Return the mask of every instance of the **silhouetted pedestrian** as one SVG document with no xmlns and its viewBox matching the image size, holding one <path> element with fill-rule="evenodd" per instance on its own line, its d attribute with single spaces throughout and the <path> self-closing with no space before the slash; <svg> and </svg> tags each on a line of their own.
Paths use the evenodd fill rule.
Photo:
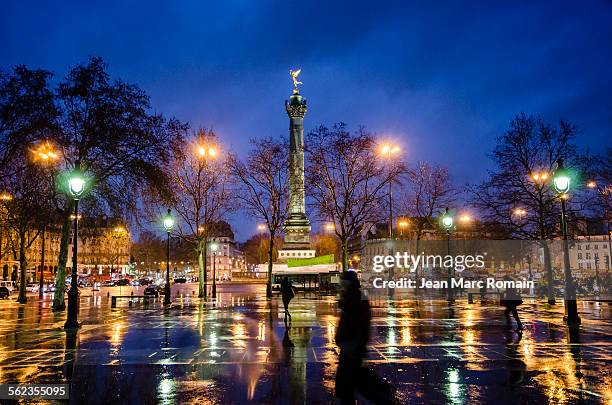
<svg viewBox="0 0 612 405">
<path fill-rule="evenodd" d="M 291 300 L 295 295 L 294 289 L 291 283 L 287 277 L 284 277 L 281 283 L 281 295 L 284 307 L 285 314 L 284 319 L 285 323 L 287 323 L 287 317 L 291 322 L 291 315 L 289 312 L 289 304 Z"/>
<path fill-rule="evenodd" d="M 392 388 L 385 382 L 368 369 L 362 366 L 362 362 L 367 350 L 367 345 L 370 335 L 370 328 L 371 312 L 368 300 L 361 295 L 360 284 L 355 272 L 349 271 L 342 275 L 341 283 L 342 291 L 339 306 L 342 311 L 334 340 L 340 349 L 339 361 L 336 378 L 336 395 L 342 404 L 354 404 L 356 399 L 355 393 L 358 392 L 374 404 L 393 404 Z"/>
<path fill-rule="evenodd" d="M 500 303 L 506 308 L 504 313 L 508 326 L 511 326 L 510 312 L 512 314 L 517 324 L 517 330 L 523 330 L 522 324 L 519 318 L 518 314 L 517 307 L 523 303 L 519 291 L 514 287 L 512 286 L 507 288 Z M 503 281 L 513 281 L 513 279 L 509 276 L 505 276 Z"/>
</svg>

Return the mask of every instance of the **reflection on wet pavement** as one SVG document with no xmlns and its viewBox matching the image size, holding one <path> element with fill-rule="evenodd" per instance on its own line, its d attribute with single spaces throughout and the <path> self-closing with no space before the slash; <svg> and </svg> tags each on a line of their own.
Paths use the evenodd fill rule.
<svg viewBox="0 0 612 405">
<path fill-rule="evenodd" d="M 111 310 L 107 291 L 83 293 L 80 315 L 83 325 L 78 334 L 68 335 L 62 330 L 65 314 L 51 312 L 49 296 L 41 302 L 32 298 L 25 306 L 9 301 L 0 302 L 0 383 L 70 382 L 72 402 L 116 403 L 328 403 L 333 398 L 337 353 L 334 337 L 338 314 L 336 298 L 331 296 L 300 295 L 290 303 L 294 322 L 286 329 L 278 299 L 267 301 L 261 285 L 222 285 L 217 302 L 201 302 L 191 294 L 187 285 L 168 311 L 157 302 L 148 305 L 121 303 Z M 562 319 L 562 306 L 551 307 L 528 300 L 520 309 L 526 327 L 523 333 L 507 330 L 500 306 L 468 303 L 461 299 L 451 307 L 442 300 L 407 300 L 392 302 L 372 299 L 373 327 L 368 366 L 396 387 L 401 403 L 466 403 L 482 401 L 505 403 L 547 402 L 554 403 L 612 403 L 611 305 L 607 303 L 579 303 L 583 323 L 578 331 L 565 328 Z"/>
</svg>

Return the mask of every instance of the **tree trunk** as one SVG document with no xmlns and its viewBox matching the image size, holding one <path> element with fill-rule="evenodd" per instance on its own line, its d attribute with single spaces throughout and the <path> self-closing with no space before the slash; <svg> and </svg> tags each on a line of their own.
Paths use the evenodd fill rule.
<svg viewBox="0 0 612 405">
<path fill-rule="evenodd" d="M 22 304 L 24 304 L 27 302 L 26 291 L 26 260 L 25 247 L 26 239 L 25 230 L 19 230 L 20 234 L 19 237 L 20 241 L 19 252 L 20 274 L 19 289 L 19 293 L 17 301 Z"/>
<path fill-rule="evenodd" d="M 208 272 L 207 269 L 208 262 L 207 257 L 207 236 L 204 241 L 204 245 L 202 250 L 203 268 L 203 299 L 207 299 L 208 294 L 207 287 L 207 276 Z"/>
<path fill-rule="evenodd" d="M 419 255 L 420 239 L 420 235 L 419 233 L 416 240 L 415 255 Z M 420 261 L 419 264 L 415 269 L 415 280 L 417 280 L 419 275 L 419 273 Z"/>
<path fill-rule="evenodd" d="M 416 283 L 417 287 L 415 289 L 415 294 L 420 295 L 420 291 L 419 284 L 417 281 L 419 277 L 419 272 L 421 264 L 419 263 L 415 269 L 415 274 L 414 279 Z M 420 240 L 421 238 L 420 231 L 419 230 L 416 240 L 415 253 L 413 254 L 418 255 L 419 255 Z M 418 299 L 417 301 L 416 300 L 418 306 Z"/>
<path fill-rule="evenodd" d="M 543 241 L 544 264 L 546 271 L 547 278 L 548 298 L 548 303 L 552 305 L 555 304 L 554 280 L 554 276 L 552 267 L 549 247 L 547 242 Z"/>
<path fill-rule="evenodd" d="M 65 310 L 65 303 L 64 298 L 65 290 L 66 266 L 68 255 L 68 248 L 70 228 L 70 213 L 72 204 L 68 203 L 63 214 L 62 230 L 60 242 L 60 246 L 58 258 L 58 266 L 55 281 L 55 289 L 53 303 L 53 310 Z"/>
<path fill-rule="evenodd" d="M 348 241 L 346 237 L 342 237 L 341 239 L 342 257 L 342 271 L 347 273 L 348 269 Z"/>
<path fill-rule="evenodd" d="M 275 237 L 270 234 L 268 254 L 268 268 L 267 277 L 266 296 L 268 299 L 272 298 L 272 280 L 273 260 L 274 238 Z"/>
<path fill-rule="evenodd" d="M 201 247 L 199 247 L 198 250 L 198 255 L 199 277 L 199 293 L 198 297 L 200 298 L 204 298 L 205 296 L 204 281 L 204 270 L 203 257 L 203 253 Z"/>
</svg>

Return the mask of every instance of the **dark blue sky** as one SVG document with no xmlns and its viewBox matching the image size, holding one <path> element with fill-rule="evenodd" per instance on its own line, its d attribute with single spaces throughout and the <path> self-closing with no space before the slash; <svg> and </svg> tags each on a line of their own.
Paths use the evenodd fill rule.
<svg viewBox="0 0 612 405">
<path fill-rule="evenodd" d="M 88 2 L 37 2 L 10 0 L 2 3 L 0 15 L 0 69 L 20 64 L 49 69 L 61 77 L 73 63 L 85 62 L 89 55 L 102 56 L 110 65 L 112 74 L 142 87 L 151 97 L 155 110 L 189 122 L 193 126 L 213 127 L 232 150 L 243 151 L 249 137 L 286 134 L 288 125 L 283 103 L 292 90 L 288 69 L 301 66 L 302 93 L 308 98 L 309 110 L 305 122 L 306 131 L 318 124 L 344 120 L 353 128 L 361 124 L 385 137 L 401 143 L 409 161 L 423 159 L 447 165 L 459 183 L 481 180 L 489 163 L 486 155 L 515 113 L 522 111 L 541 115 L 547 120 L 568 119 L 583 130 L 578 143 L 595 151 L 610 143 L 612 128 L 612 4 L 604 1 L 572 2 L 410 2 L 378 2 L 370 3 L 323 1 L 217 1 L 207 5 L 204 1 Z M 251 230 L 245 225 L 238 236 L 245 238 Z"/>
</svg>

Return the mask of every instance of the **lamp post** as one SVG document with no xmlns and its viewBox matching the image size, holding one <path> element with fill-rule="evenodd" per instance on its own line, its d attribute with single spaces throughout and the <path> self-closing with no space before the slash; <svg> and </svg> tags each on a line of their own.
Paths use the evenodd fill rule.
<svg viewBox="0 0 612 405">
<path fill-rule="evenodd" d="M 74 201 L 73 238 L 73 248 L 72 265 L 71 286 L 68 295 L 68 312 L 67 319 L 64 326 L 65 329 L 74 329 L 80 327 L 78 320 L 79 306 L 78 275 L 78 212 L 78 203 L 80 198 L 85 190 L 86 182 L 80 168 L 80 162 L 77 161 L 74 169 L 70 174 L 68 178 L 68 190 L 70 195 Z"/>
<path fill-rule="evenodd" d="M 571 178 L 567 170 L 565 169 L 563 159 L 557 160 L 557 167 L 554 174 L 553 183 L 554 187 L 558 194 L 561 204 L 561 223 L 563 238 L 564 266 L 565 286 L 565 314 L 564 319 L 568 325 L 572 326 L 579 325 L 581 320 L 578 314 L 576 300 L 576 294 L 575 287 L 571 273 L 569 257 L 569 250 L 567 230 L 566 205 L 566 201 L 569 197 L 568 193 L 570 189 L 571 182 Z"/>
<path fill-rule="evenodd" d="M 0 194 L 0 204 L 4 204 L 3 205 L 7 203 L 13 199 L 12 195 L 5 191 L 1 193 Z M 2 249 L 2 242 L 4 230 L 4 222 L 3 220 L 1 225 L 0 223 L 0 267 L 2 264 L 2 260 L 3 256 Z M 8 277 L 8 273 L 5 279 L 4 270 L 4 266 L 2 266 L 2 280 L 6 281 Z M 4 207 L 2 208 L 8 210 L 8 208 Z M 7 272 L 8 270 L 8 264 L 7 266 Z"/>
<path fill-rule="evenodd" d="M 216 253 L 219 247 L 217 242 L 213 242 L 209 245 L 212 253 L 213 261 L 213 271 L 212 278 L 213 276 L 212 293 L 212 298 L 216 300 Z"/>
<path fill-rule="evenodd" d="M 40 269 L 39 292 L 39 298 L 41 299 L 43 298 L 44 282 L 44 278 L 45 256 L 45 238 L 46 224 L 43 224 L 42 228 L 41 237 L 41 260 Z"/>
<path fill-rule="evenodd" d="M 392 186 L 393 180 L 392 177 L 389 181 L 389 191 L 388 189 L 389 197 L 389 239 L 393 239 L 393 221 L 392 198 Z M 392 156 L 400 151 L 399 146 L 391 144 L 384 144 L 381 148 L 381 154 L 389 161 L 391 160 Z"/>
<path fill-rule="evenodd" d="M 170 233 L 174 225 L 174 220 L 171 214 L 171 210 L 169 208 L 166 215 L 163 220 L 163 225 L 166 231 L 167 235 L 166 258 L 166 282 L 164 290 L 164 305 L 170 305 L 171 301 L 170 297 L 171 293 L 169 272 L 170 270 Z"/>
<path fill-rule="evenodd" d="M 56 161 L 60 157 L 52 145 L 49 141 L 43 141 L 31 152 L 33 153 L 34 161 L 39 162 L 44 165 L 47 165 Z M 41 232 L 41 260 L 40 269 L 39 292 L 39 298 L 43 299 L 44 281 L 45 255 L 45 241 L 46 223 L 44 223 Z"/>
<path fill-rule="evenodd" d="M 450 214 L 448 206 L 447 207 L 441 219 L 441 223 L 442 227 L 446 232 L 447 240 L 447 255 L 450 255 L 450 234 L 453 228 L 454 222 L 454 217 Z M 454 303 L 454 292 L 451 286 L 451 267 L 447 267 L 447 279 L 448 285 L 447 287 L 448 295 L 447 299 L 449 303 Z"/>
<path fill-rule="evenodd" d="M 219 148 L 212 142 L 208 142 L 209 140 L 214 141 L 214 138 L 209 138 L 205 136 L 200 139 L 196 147 L 196 152 L 198 159 L 198 176 L 206 182 L 209 177 L 208 174 L 209 164 L 208 166 L 209 159 L 217 159 L 220 153 Z M 210 187 L 206 184 L 202 192 L 204 203 L 202 208 L 203 212 L 202 236 L 204 245 L 201 249 L 204 253 L 203 273 L 202 282 L 200 285 L 199 297 L 206 299 L 207 295 L 208 278 L 207 271 L 207 250 L 209 230 L 206 228 L 210 219 L 208 209 L 208 191 Z M 198 180 L 197 187 L 202 188 L 202 182 Z"/>
</svg>

